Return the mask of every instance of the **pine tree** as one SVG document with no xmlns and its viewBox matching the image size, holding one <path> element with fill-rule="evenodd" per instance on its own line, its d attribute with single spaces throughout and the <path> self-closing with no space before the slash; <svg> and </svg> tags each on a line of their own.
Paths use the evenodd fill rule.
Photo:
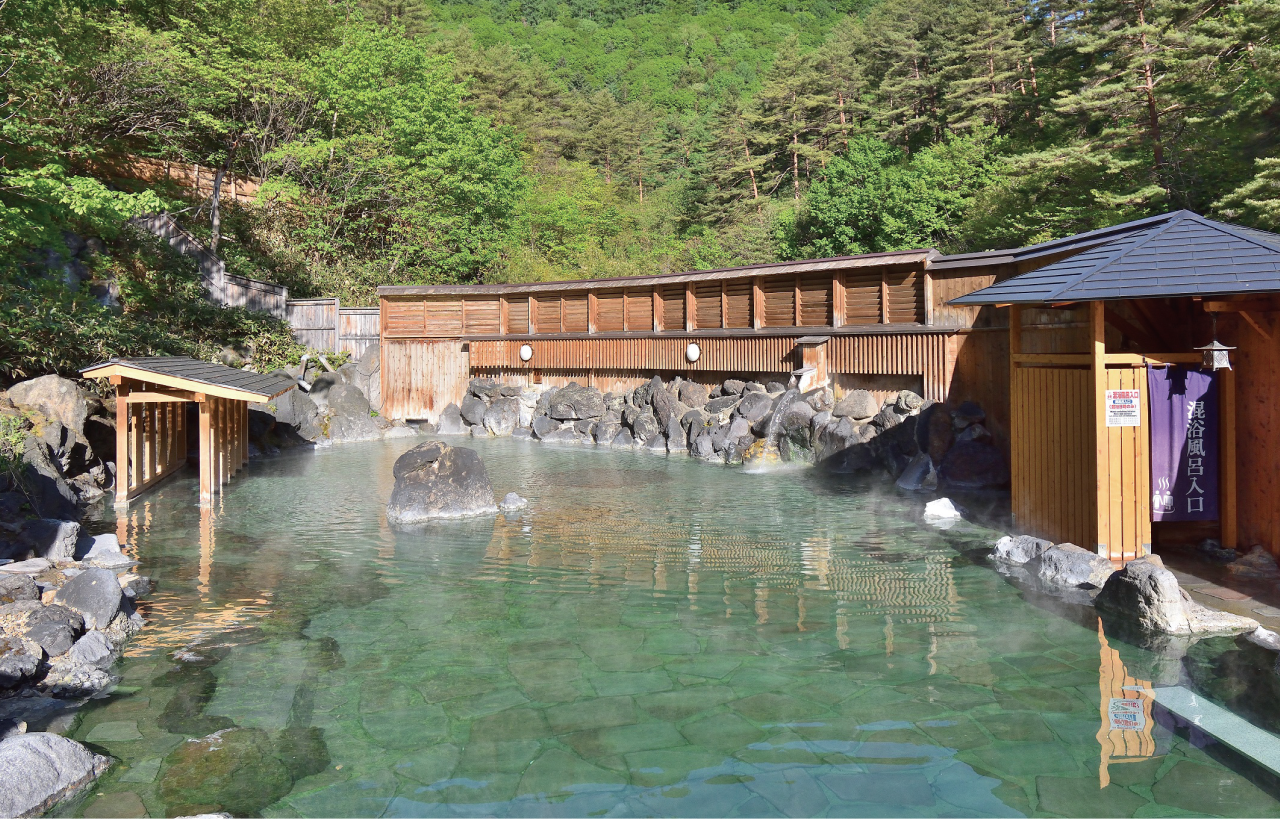
<svg viewBox="0 0 1280 821">
<path fill-rule="evenodd" d="M 858 17 L 850 16 L 837 25 L 820 50 L 817 58 L 819 71 L 822 75 L 830 107 L 826 116 L 825 133 L 829 144 L 841 151 L 848 152 L 851 138 L 861 130 L 861 123 L 866 113 L 864 98 L 869 89 L 864 54 L 867 48 L 867 39 L 865 30 Z"/>
<path fill-rule="evenodd" d="M 759 134 L 760 129 L 767 130 L 778 144 L 776 152 L 786 158 L 786 165 L 776 170 L 775 182 L 770 190 L 775 190 L 786 179 L 791 179 L 793 198 L 798 201 L 800 197 L 802 176 L 811 176 L 815 165 L 825 164 L 828 154 L 819 143 L 825 103 L 816 60 L 812 56 L 801 51 L 797 39 L 792 37 L 780 50 L 757 97 L 759 112 L 756 142 L 770 142 Z"/>
<path fill-rule="evenodd" d="M 931 38 L 942 89 L 942 105 L 948 128 L 955 132 L 970 131 L 984 125 L 1005 128 L 1011 121 L 1017 93 L 1026 94 L 1024 71 L 1028 57 L 1018 36 L 1020 24 L 1018 11 L 1005 0 L 958 0 L 946 8 Z"/>
<path fill-rule="evenodd" d="M 936 12 L 930 5 L 913 0 L 887 0 L 867 16 L 865 25 L 870 35 L 867 39 L 868 74 L 874 86 L 872 98 L 872 118 L 882 136 L 897 144 L 909 146 L 920 141 L 931 142 L 940 138 L 942 131 L 937 78 L 926 45 Z"/>
</svg>

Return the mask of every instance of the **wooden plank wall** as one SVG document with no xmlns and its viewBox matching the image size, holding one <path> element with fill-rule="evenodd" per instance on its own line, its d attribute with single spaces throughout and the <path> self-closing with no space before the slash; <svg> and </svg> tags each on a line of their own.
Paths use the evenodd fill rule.
<svg viewBox="0 0 1280 821">
<path fill-rule="evenodd" d="M 651 373 L 658 371 L 698 371 L 789 374 L 798 366 L 794 353 L 795 341 L 787 337 L 721 338 L 716 337 L 688 338 L 627 337 L 592 339 L 475 340 L 470 343 L 471 367 L 510 370 L 633 370 Z M 702 348 L 698 362 L 690 363 L 686 357 L 686 348 L 693 341 Z M 519 348 L 527 343 L 533 348 L 533 357 L 526 363 L 519 359 Z"/>
<path fill-rule="evenodd" d="M 434 422 L 438 420 L 440 412 L 450 403 L 462 404 L 470 374 L 468 355 L 463 349 L 463 342 L 456 340 L 387 340 L 381 347 L 381 366 L 383 415 L 397 419 L 427 419 Z"/>
<path fill-rule="evenodd" d="M 296 340 L 307 347 L 323 351 L 337 350 L 336 326 L 339 307 L 337 298 L 290 300 L 287 306 L 287 317 Z"/>
<path fill-rule="evenodd" d="M 177 402 L 127 402 L 128 427 L 127 438 L 126 499 L 132 498 L 161 481 L 186 463 L 187 452 L 185 403 Z"/>
<path fill-rule="evenodd" d="M 1277 468 L 1277 456 L 1280 452 L 1280 404 L 1276 400 L 1280 387 L 1280 315 L 1268 312 L 1250 312 L 1247 319 L 1241 315 L 1219 314 L 1218 320 L 1222 341 L 1238 348 L 1232 354 L 1236 385 L 1237 483 L 1238 536 L 1240 549 L 1247 551 L 1254 545 L 1261 545 L 1280 558 L 1280 506 L 1275 503 L 1280 497 L 1280 472 Z"/>
<path fill-rule="evenodd" d="M 1146 367 L 1107 367 L 1107 390 L 1138 390 L 1141 396 L 1140 407 L 1144 409 L 1141 426 L 1106 428 L 1108 440 L 1108 465 L 1101 478 L 1106 484 L 1106 496 L 1111 501 L 1106 530 L 1098 535 L 1097 544 L 1106 544 L 1109 558 L 1115 561 L 1129 561 L 1150 553 L 1151 537 L 1149 427 L 1146 410 L 1149 406 Z M 1093 547 L 1076 542 L 1083 547 Z"/>
<path fill-rule="evenodd" d="M 666 283 L 646 288 L 548 291 L 487 296 L 424 295 L 385 297 L 381 300 L 384 335 L 397 338 L 444 338 L 457 336 L 631 332 L 636 333 L 688 330 L 788 327 L 844 327 L 879 324 L 929 324 L 936 300 L 931 294 L 928 277 L 922 272 L 853 269 L 828 273 Z"/>
<path fill-rule="evenodd" d="M 947 351 L 949 380 L 947 390 L 948 402 L 953 406 L 965 401 L 974 401 L 980 404 L 986 414 L 985 426 L 990 430 L 996 440 L 1007 452 L 1010 427 L 1010 386 L 1009 339 L 1007 327 L 967 330 L 948 336 Z"/>
<path fill-rule="evenodd" d="M 831 372 L 842 374 L 920 375 L 924 377 L 924 398 L 940 402 L 947 397 L 946 369 L 947 355 L 947 334 L 902 333 L 898 334 L 874 334 L 833 337 L 828 344 L 828 367 Z"/>
<path fill-rule="evenodd" d="M 359 359 L 369 346 L 379 341 L 380 311 L 377 307 L 343 307 L 339 309 L 337 330 L 338 344 L 337 351 L 349 353 L 353 360 Z"/>
<path fill-rule="evenodd" d="M 1011 450 L 1012 504 L 1015 530 L 1059 543 L 1068 541 L 1091 551 L 1097 542 L 1097 505 L 1095 487 L 1094 401 L 1091 372 L 1086 368 L 1046 367 L 1018 367 L 1013 370 L 1011 397 Z"/>
</svg>

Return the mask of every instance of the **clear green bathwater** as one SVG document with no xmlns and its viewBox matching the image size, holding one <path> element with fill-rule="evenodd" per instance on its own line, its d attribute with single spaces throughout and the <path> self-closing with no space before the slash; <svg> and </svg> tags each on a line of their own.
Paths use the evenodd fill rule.
<svg viewBox="0 0 1280 821">
<path fill-rule="evenodd" d="M 976 558 L 992 534 L 968 524 L 946 533 L 920 525 L 921 501 L 885 490 L 880 481 L 837 480 L 808 471 L 756 474 L 675 457 L 499 440 L 462 443 L 481 451 L 499 496 L 515 489 L 532 502 L 522 513 L 397 532 L 384 522 L 393 461 L 414 439 L 292 454 L 251 465 L 203 519 L 189 479 L 181 478 L 131 507 L 123 523 L 142 567 L 158 584 L 143 608 L 150 623 L 120 665 L 121 687 L 83 709 L 71 734 L 120 760 L 86 799 L 61 813 L 100 816 L 185 814 L 222 809 L 266 816 L 1066 816 L 1280 815 L 1273 784 L 1155 709 L 1143 693 L 1151 655 L 1103 637 L 1089 611 L 1035 601 Z M 1139 701 L 1138 729 L 1110 731 L 1113 696 Z M 184 742 L 222 730 L 198 755 Z"/>
</svg>

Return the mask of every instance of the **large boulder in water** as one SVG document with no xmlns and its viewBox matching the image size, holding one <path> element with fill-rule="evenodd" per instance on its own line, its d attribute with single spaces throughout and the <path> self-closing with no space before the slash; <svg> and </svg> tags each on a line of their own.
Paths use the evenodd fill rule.
<svg viewBox="0 0 1280 821">
<path fill-rule="evenodd" d="M 939 467 L 939 480 L 947 487 L 959 489 L 978 489 L 1002 487 L 1008 485 L 1010 478 L 1009 466 L 1001 450 L 993 444 L 976 440 L 969 440 L 956 443 L 947 453 Z"/>
<path fill-rule="evenodd" d="M 556 391 L 549 401 L 548 414 L 553 419 L 564 421 L 594 419 L 603 416 L 606 409 L 603 395 L 596 389 L 582 386 L 573 381 Z"/>
<path fill-rule="evenodd" d="M 391 522 L 406 524 L 442 518 L 455 518 L 497 512 L 495 497 L 483 463 L 475 450 L 451 447 L 440 441 L 431 441 L 419 445 L 402 455 L 395 464 L 393 470 L 396 482 L 387 509 L 388 518 Z"/>
<path fill-rule="evenodd" d="M 518 399 L 513 397 L 499 397 L 489 406 L 484 415 L 483 425 L 489 433 L 495 436 L 510 436 L 519 422 L 520 416 L 520 403 Z"/>
<path fill-rule="evenodd" d="M 342 383 L 333 387 L 328 393 L 328 404 L 327 435 L 331 442 L 348 442 L 378 439 L 383 435 L 382 427 L 376 422 L 367 399 L 354 384 Z"/>
<path fill-rule="evenodd" d="M 1178 635 L 1205 633 L 1241 633 L 1257 629 L 1258 623 L 1252 619 L 1206 608 L 1192 600 L 1180 587 L 1175 577 L 1156 556 L 1130 562 L 1109 577 L 1095 600 L 1097 609 L 1116 615 L 1146 631 Z"/>
<path fill-rule="evenodd" d="M 1073 544 L 1063 543 L 1047 549 L 1026 563 L 1026 569 L 1042 581 L 1052 585 L 1064 587 L 1087 587 L 1102 588 L 1114 569 L 1110 561 L 1104 557 Z"/>
<path fill-rule="evenodd" d="M 41 815 L 57 803 L 73 796 L 89 786 L 110 766 L 110 759 L 96 754 L 75 741 L 50 733 L 26 733 L 0 740 L 0 818 L 17 818 Z"/>
</svg>

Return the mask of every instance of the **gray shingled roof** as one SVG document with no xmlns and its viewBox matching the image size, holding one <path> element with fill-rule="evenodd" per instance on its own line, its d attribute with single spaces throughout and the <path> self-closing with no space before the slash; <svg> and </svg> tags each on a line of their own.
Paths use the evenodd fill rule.
<svg viewBox="0 0 1280 821">
<path fill-rule="evenodd" d="M 953 300 L 950 304 L 965 305 L 1066 303 L 1084 301 L 1280 292 L 1280 235 L 1213 221 L 1184 210 L 1107 229 L 1111 236 L 1102 244 L 1094 245 L 1070 257 Z"/>
<path fill-rule="evenodd" d="M 161 357 L 142 357 L 113 359 L 85 368 L 82 372 L 114 364 L 166 376 L 189 380 L 209 385 L 255 393 L 271 399 L 292 387 L 276 376 L 260 374 L 202 361 L 187 357 L 165 356 Z"/>
</svg>

